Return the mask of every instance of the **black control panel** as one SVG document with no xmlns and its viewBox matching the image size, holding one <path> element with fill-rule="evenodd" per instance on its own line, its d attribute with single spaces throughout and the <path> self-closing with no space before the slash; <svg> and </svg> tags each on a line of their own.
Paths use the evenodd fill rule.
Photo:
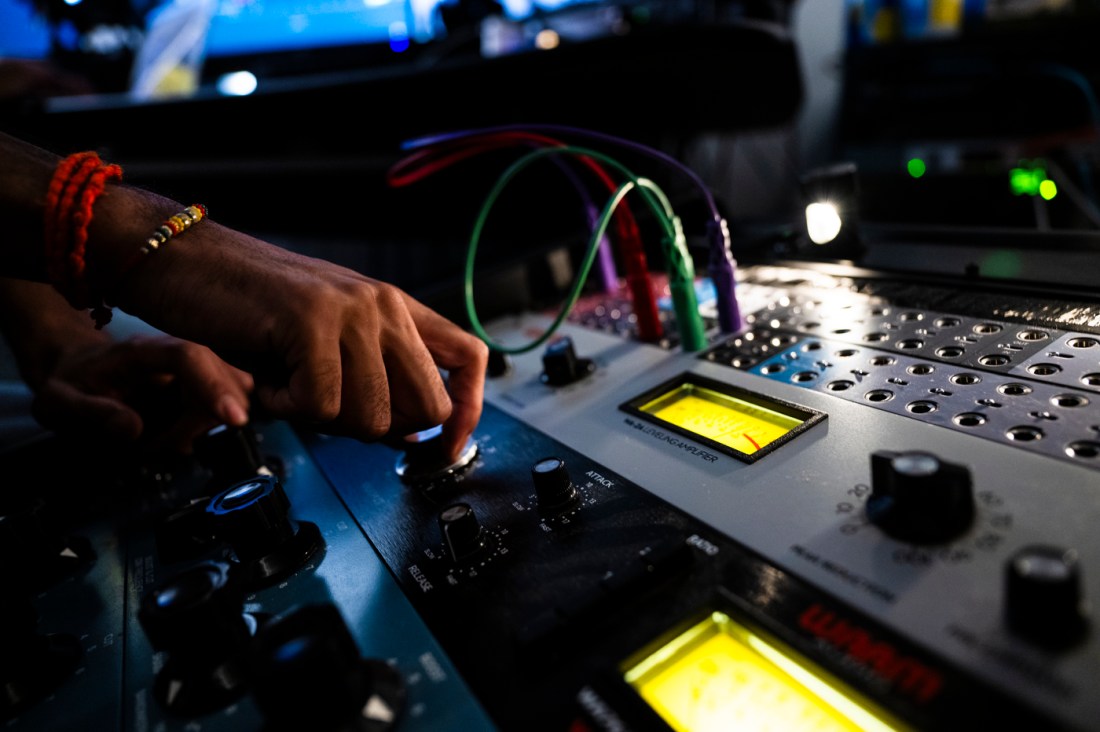
<svg viewBox="0 0 1100 732">
<path fill-rule="evenodd" d="M 973 373 L 1004 406 L 969 404 L 966 382 L 917 398 L 919 359 L 849 341 L 836 321 L 813 320 L 790 296 L 783 304 L 758 303 L 741 341 L 718 335 L 703 353 L 683 353 L 572 322 L 545 352 L 498 360 L 489 377 L 483 418 L 457 462 L 441 460 L 435 431 L 402 449 L 302 431 L 279 421 L 211 431 L 187 460 L 102 452 L 48 436 L 1 456 L 8 480 L 0 502 L 0 544 L 5 548 L 0 712 L 12 730 L 531 730 L 551 732 L 734 729 L 952 729 L 1009 726 L 1081 732 L 1093 728 L 1094 634 L 1088 603 L 1095 587 L 1090 517 L 1097 514 L 1095 466 L 1078 445 L 1096 415 L 1088 389 L 1029 380 L 1027 369 L 1051 350 L 1018 355 L 1020 374 L 981 369 L 980 359 L 950 372 Z M 1027 386 L 1046 400 L 1045 435 L 1059 435 L 1057 455 L 994 433 L 983 434 L 939 414 L 981 412 L 1014 424 L 1040 407 L 1011 402 L 1004 383 Z M 497 336 L 531 332 L 545 315 L 495 324 Z M 1063 499 L 1051 508 L 1035 489 L 1037 475 Z M 1091 335 L 1049 333 L 1081 349 Z M 877 402 L 865 395 L 888 387 L 901 398 Z M 1050 403 L 1046 391 L 1082 400 L 1070 406 Z M 839 392 L 827 386 L 843 379 L 859 386 Z M 947 372 L 943 354 L 924 361 Z M 933 401 L 929 414 L 906 406 Z"/>
</svg>

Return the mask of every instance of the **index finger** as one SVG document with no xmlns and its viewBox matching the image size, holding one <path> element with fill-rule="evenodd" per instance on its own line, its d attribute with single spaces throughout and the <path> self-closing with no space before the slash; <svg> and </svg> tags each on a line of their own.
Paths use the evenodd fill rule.
<svg viewBox="0 0 1100 732">
<path fill-rule="evenodd" d="M 480 339 L 464 331 L 455 324 L 416 300 L 406 295 L 408 306 L 421 337 L 437 366 L 449 372 L 447 382 L 453 408 L 450 416 L 443 425 L 442 439 L 444 447 L 450 457 L 456 459 L 479 422 L 483 406 L 484 386 L 488 357 L 488 348 Z"/>
</svg>

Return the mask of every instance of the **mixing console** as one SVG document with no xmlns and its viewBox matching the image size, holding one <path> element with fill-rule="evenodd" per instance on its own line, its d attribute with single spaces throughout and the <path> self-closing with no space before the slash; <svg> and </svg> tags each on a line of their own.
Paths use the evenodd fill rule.
<svg viewBox="0 0 1100 732">
<path fill-rule="evenodd" d="M 439 460 L 434 432 L 403 450 L 312 433 L 278 422 L 210 432 L 192 459 L 166 464 L 98 455 L 51 437 L 4 456 L 7 476 L 31 476 L 5 491 L 0 534 L 7 556 L 2 674 L 5 725 L 12 730 L 554 730 L 559 731 L 1035 728 L 1079 731 L 1100 729 L 1100 651 L 1088 603 L 1100 590 L 1100 306 L 1051 296 L 984 294 L 792 264 L 743 268 L 737 296 L 748 325 L 738 334 L 719 334 L 709 318 L 708 347 L 698 353 L 634 338 L 627 303 L 602 295 L 584 299 L 542 351 L 493 359 L 482 421 L 458 462 Z M 487 326 L 496 343 L 518 345 L 540 336 L 553 316 L 527 312 Z"/>
</svg>

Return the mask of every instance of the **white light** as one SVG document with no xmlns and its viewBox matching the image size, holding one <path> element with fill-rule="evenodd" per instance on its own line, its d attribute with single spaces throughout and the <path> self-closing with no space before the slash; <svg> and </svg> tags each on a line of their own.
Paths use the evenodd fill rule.
<svg viewBox="0 0 1100 732">
<path fill-rule="evenodd" d="M 543 29 L 536 34 L 535 41 L 535 46 L 541 50 L 549 50 L 558 47 L 560 40 L 558 33 L 550 29 Z"/>
<path fill-rule="evenodd" d="M 64 0 L 66 5 L 73 6 L 79 5 L 82 0 Z"/>
<path fill-rule="evenodd" d="M 808 204 L 805 211 L 808 235 L 815 244 L 823 245 L 834 240 L 841 230 L 842 224 L 841 218 L 837 209 L 833 204 L 817 202 Z"/>
<path fill-rule="evenodd" d="M 258 85 L 257 78 L 251 72 L 245 71 L 239 71 L 226 74 L 220 77 L 217 82 L 216 87 L 221 94 L 229 96 L 245 96 L 254 92 Z"/>
</svg>

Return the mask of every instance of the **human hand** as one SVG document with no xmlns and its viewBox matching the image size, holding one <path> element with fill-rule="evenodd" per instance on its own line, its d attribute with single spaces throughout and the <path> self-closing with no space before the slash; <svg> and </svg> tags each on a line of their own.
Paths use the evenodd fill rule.
<svg viewBox="0 0 1100 732">
<path fill-rule="evenodd" d="M 257 403 L 271 416 L 301 422 L 320 432 L 349 436 L 366 441 L 406 435 L 442 424 L 443 447 L 450 456 L 457 457 L 480 419 L 488 351 L 484 343 L 397 288 L 328 261 L 293 253 L 207 219 L 145 258 L 121 281 L 115 298 L 119 306 L 163 331 L 210 347 L 227 361 L 254 375 Z M 126 242 L 127 250 L 100 244 L 96 256 L 119 257 L 148 236 L 149 222 L 181 208 L 152 197 L 136 201 L 112 193 L 102 199 L 95 220 L 112 231 L 96 230 L 97 237 Z"/>
<path fill-rule="evenodd" d="M 194 439 L 219 424 L 242 425 L 248 421 L 247 409 L 253 382 L 249 375 L 223 362 L 208 348 L 167 336 L 135 336 L 123 341 L 84 344 L 64 352 L 36 390 L 32 409 L 37 422 L 57 432 L 91 435 L 100 438 L 145 442 L 150 448 L 190 455 Z"/>
</svg>

